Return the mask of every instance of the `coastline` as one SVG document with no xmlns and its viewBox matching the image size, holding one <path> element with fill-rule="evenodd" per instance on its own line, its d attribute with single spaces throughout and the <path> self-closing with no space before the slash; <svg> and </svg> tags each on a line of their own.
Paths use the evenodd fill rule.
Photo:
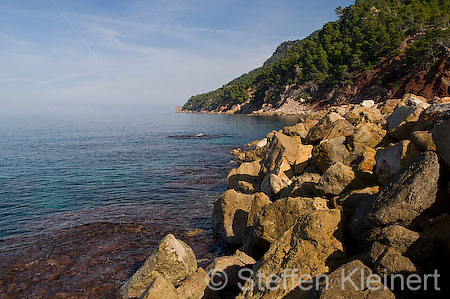
<svg viewBox="0 0 450 299">
<path fill-rule="evenodd" d="M 450 104 L 428 100 L 408 93 L 401 99 L 396 99 L 377 104 L 372 101 L 365 101 L 358 105 L 334 107 L 301 115 L 299 123 L 268 134 L 266 138 L 247 144 L 245 150 L 237 149 L 232 152 L 237 166 L 227 176 L 228 190 L 214 201 L 213 227 L 218 243 L 234 249 L 231 254 L 218 257 L 204 269 L 197 266 L 195 257 L 187 244 L 171 235 L 166 236 L 145 263 L 156 266 L 139 269 L 120 289 L 124 298 L 140 296 L 151 298 L 163 290 L 171 290 L 169 298 L 185 298 L 187 293 L 195 293 L 194 298 L 268 298 L 308 298 L 317 293 L 333 297 L 345 295 L 354 298 L 393 298 L 407 295 L 413 299 L 424 294 L 444 295 L 438 285 L 447 290 L 443 282 L 448 278 L 449 255 L 448 238 L 443 232 L 448 231 L 450 204 L 441 201 L 450 198 L 450 184 L 446 172 L 450 165 L 447 128 L 450 124 Z M 297 275 L 338 277 L 341 271 L 360 272 L 380 279 L 375 282 L 361 281 L 361 288 L 326 288 L 320 283 L 315 290 L 303 289 L 298 282 L 287 288 L 278 284 L 286 269 L 295 269 Z M 399 275 L 405 279 L 423 273 L 434 278 L 435 288 L 425 282 L 411 294 L 412 289 L 399 289 L 389 282 L 390 276 Z M 261 280 L 276 275 L 275 287 L 261 287 Z M 167 273 L 156 269 L 176 267 Z M 179 253 L 173 253 L 169 248 L 180 248 Z"/>
</svg>

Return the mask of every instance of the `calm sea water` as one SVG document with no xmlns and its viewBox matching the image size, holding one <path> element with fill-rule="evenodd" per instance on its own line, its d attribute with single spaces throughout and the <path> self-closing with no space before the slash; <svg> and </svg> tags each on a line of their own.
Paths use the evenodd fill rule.
<svg viewBox="0 0 450 299">
<path fill-rule="evenodd" d="M 209 229 L 213 200 L 226 189 L 226 175 L 230 168 L 230 150 L 256 139 L 261 139 L 270 131 L 294 123 L 298 119 L 290 117 L 266 117 L 178 114 L 153 114 L 145 117 L 122 117 L 97 120 L 89 119 L 1 119 L 0 125 L 0 252 L 26 246 L 29 238 L 75 226 L 95 222 L 136 223 L 161 225 L 167 229 L 181 227 Z M 169 136 L 195 135 L 197 134 L 213 135 L 208 138 L 170 138 Z"/>
</svg>

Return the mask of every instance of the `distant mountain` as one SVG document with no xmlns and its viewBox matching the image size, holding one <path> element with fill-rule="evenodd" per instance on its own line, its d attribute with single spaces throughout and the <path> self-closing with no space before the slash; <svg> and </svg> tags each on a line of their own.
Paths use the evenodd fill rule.
<svg viewBox="0 0 450 299">
<path fill-rule="evenodd" d="M 239 77 L 216 90 L 191 97 L 183 107 L 184 111 L 232 113 L 263 113 L 295 111 L 303 107 L 336 105 L 352 102 L 358 102 L 368 98 L 378 101 L 399 96 L 409 92 L 429 97 L 450 95 L 450 10 L 450 0 L 357 0 L 354 5 L 344 8 L 339 7 L 335 10 L 339 17 L 339 21 L 326 23 L 322 29 L 315 32 L 303 40 L 288 41 L 281 44 L 263 66 Z"/>
</svg>

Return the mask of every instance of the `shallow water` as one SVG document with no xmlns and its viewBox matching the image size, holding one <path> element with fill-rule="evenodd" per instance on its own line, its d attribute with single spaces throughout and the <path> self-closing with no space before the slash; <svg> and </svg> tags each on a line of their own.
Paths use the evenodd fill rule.
<svg viewBox="0 0 450 299">
<path fill-rule="evenodd" d="M 216 197 L 226 189 L 226 174 L 231 169 L 229 152 L 234 148 L 263 137 L 272 130 L 295 123 L 296 117 L 270 117 L 181 114 L 151 114 L 147 116 L 98 119 L 0 119 L 0 263 L 10 270 L 0 274 L 0 294 L 36 296 L 114 296 L 114 289 L 145 257 L 165 234 L 172 232 L 192 246 L 204 263 L 213 256 L 211 224 L 212 203 Z"/>
</svg>

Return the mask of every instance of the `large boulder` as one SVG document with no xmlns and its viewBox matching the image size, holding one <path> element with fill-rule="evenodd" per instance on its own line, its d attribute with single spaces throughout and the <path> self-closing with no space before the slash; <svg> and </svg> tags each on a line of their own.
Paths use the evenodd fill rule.
<svg viewBox="0 0 450 299">
<path fill-rule="evenodd" d="M 438 104 L 432 105 L 422 112 L 420 116 L 419 120 L 414 127 L 413 131 L 428 131 L 432 130 L 437 121 L 444 119 L 446 115 L 450 115 L 450 103 L 445 104 Z"/>
<path fill-rule="evenodd" d="M 408 140 L 404 140 L 396 144 L 391 144 L 384 148 L 378 149 L 375 159 L 376 159 L 376 163 L 375 172 L 378 177 L 379 182 L 382 184 L 386 183 L 402 169 L 408 165 L 416 158 L 420 151 Z"/>
<path fill-rule="evenodd" d="M 371 187 L 367 187 L 363 189 L 351 190 L 347 192 L 340 194 L 338 198 L 334 201 L 336 205 L 341 207 L 347 219 L 351 219 L 357 206 L 364 200 L 368 200 L 370 198 L 374 197 L 379 191 L 379 186 L 373 186 Z"/>
<path fill-rule="evenodd" d="M 354 149 L 354 151 L 344 160 L 344 164 L 352 166 L 355 170 L 359 172 L 363 172 L 372 173 L 376 165 L 376 159 L 375 159 L 377 152 L 373 149 L 367 146 L 359 146 Z"/>
<path fill-rule="evenodd" d="M 359 260 L 354 260 L 343 265 L 328 275 L 329 284 L 328 285 L 324 282 L 319 284 L 319 288 L 314 287 L 308 292 L 301 291 L 300 289 L 296 290 L 287 296 L 286 299 L 292 299 L 296 298 L 307 299 L 311 298 L 330 299 L 340 298 L 363 299 L 371 298 L 388 299 L 395 299 L 395 296 L 389 289 L 385 288 L 381 281 L 376 279 L 369 280 L 364 278 L 372 277 L 372 271 Z M 346 280 L 347 277 L 351 278 Z"/>
<path fill-rule="evenodd" d="M 125 283 L 121 288 L 121 293 L 124 298 L 135 297 L 140 297 L 151 283 L 159 276 L 164 277 L 167 281 L 176 286 L 181 285 L 179 284 L 194 273 L 197 269 L 197 261 L 194 253 L 190 247 L 182 241 L 176 239 L 171 233 L 163 238 L 156 249 L 151 254 L 140 268 Z M 165 281 L 160 280 L 162 284 Z"/>
<path fill-rule="evenodd" d="M 382 114 L 382 115 L 387 116 L 391 114 L 395 109 L 398 105 L 400 103 L 401 99 L 390 99 L 383 102 L 379 103 L 379 107 Z"/>
<path fill-rule="evenodd" d="M 281 199 L 267 205 L 256 214 L 253 234 L 258 244 L 267 249 L 270 245 L 281 237 L 284 233 L 286 231 L 294 225 L 296 221 L 301 215 L 314 210 L 327 210 L 327 200 L 322 198 L 289 198 Z"/>
<path fill-rule="evenodd" d="M 399 101 L 398 107 L 405 106 L 414 106 L 419 107 L 423 109 L 427 109 L 430 105 L 427 100 L 426 98 L 416 95 L 407 93 L 409 94 L 405 94 L 400 102 Z"/>
<path fill-rule="evenodd" d="M 269 145 L 268 143 L 263 163 L 263 170 L 264 174 L 275 173 L 278 175 L 285 175 L 289 177 L 293 175 L 293 169 L 291 174 L 287 173 L 291 168 L 298 164 L 304 163 L 304 161 L 297 161 L 299 160 L 303 160 L 303 154 L 301 150 L 302 143 L 300 137 L 296 136 L 287 136 L 280 132 L 274 132 L 268 135 Z"/>
<path fill-rule="evenodd" d="M 437 155 L 433 152 L 426 152 L 419 155 L 414 162 L 387 185 L 383 189 L 376 198 L 364 201 L 360 204 L 354 213 L 350 228 L 353 233 L 354 237 L 361 240 L 371 230 L 377 227 L 384 227 L 389 225 L 398 224 L 404 226 L 408 225 L 435 202 L 438 185 L 439 173 L 440 168 Z"/>
<path fill-rule="evenodd" d="M 353 148 L 360 146 L 366 146 L 374 148 L 385 143 L 387 132 L 379 125 L 368 122 L 370 123 L 365 123 L 356 128 L 354 132 L 349 138 L 349 145 Z"/>
<path fill-rule="evenodd" d="M 427 235 L 416 232 L 399 225 L 391 225 L 384 228 L 376 229 L 371 232 L 370 241 L 373 242 L 377 242 L 385 246 L 395 250 L 423 268 L 429 268 L 432 264 L 433 256 L 435 253 L 437 247 L 434 238 Z"/>
<path fill-rule="evenodd" d="M 415 131 L 411 133 L 410 139 L 411 141 L 419 151 L 437 151 L 437 149 L 435 143 L 434 143 L 431 131 Z"/>
<path fill-rule="evenodd" d="M 320 173 L 312 172 L 306 172 L 301 175 L 297 176 L 292 179 L 292 183 L 289 188 L 285 189 L 280 193 L 280 197 L 314 197 L 316 190 L 315 186 L 319 181 L 321 177 Z"/>
<path fill-rule="evenodd" d="M 214 285 L 226 284 L 226 287 L 235 286 L 243 280 L 239 276 L 239 272 L 243 269 L 252 267 L 256 262 L 253 258 L 238 249 L 233 256 L 224 256 L 216 258 L 208 267 L 206 270 L 208 274 L 214 278 Z M 222 275 L 223 272 L 226 275 Z"/>
<path fill-rule="evenodd" d="M 346 138 L 342 136 L 331 140 L 324 140 L 312 150 L 312 160 L 314 164 L 318 166 L 321 171 L 323 172 L 328 169 L 329 166 L 335 162 L 342 162 L 349 156 L 349 152 L 344 144 Z"/>
<path fill-rule="evenodd" d="M 432 131 L 432 136 L 437 149 L 437 152 L 440 158 L 450 167 L 450 111 L 440 117 L 437 121 Z"/>
<path fill-rule="evenodd" d="M 355 178 L 355 174 L 352 169 L 352 168 L 340 162 L 335 162 L 327 169 L 317 184 L 316 189 L 319 194 L 326 195 L 338 195 L 343 191 L 353 182 Z"/>
<path fill-rule="evenodd" d="M 313 145 L 300 145 L 295 163 L 293 166 L 294 174 L 299 175 L 297 174 L 302 174 L 309 164 L 311 160 L 312 157 Z"/>
<path fill-rule="evenodd" d="M 404 274 L 409 274 L 416 273 L 418 269 L 411 260 L 400 253 L 399 251 L 381 244 L 377 242 L 374 242 L 369 252 L 370 262 L 373 266 L 374 272 L 382 276 L 399 273 Z"/>
<path fill-rule="evenodd" d="M 203 269 L 199 267 L 196 272 L 184 281 L 181 286 L 179 286 L 176 290 L 178 294 L 180 299 L 200 299 L 204 298 L 208 285 L 209 281 L 209 277 L 207 273 Z M 165 297 L 150 297 L 153 298 L 167 298 Z"/>
<path fill-rule="evenodd" d="M 394 138 L 398 140 L 403 140 L 408 139 L 412 131 L 420 116 L 424 109 L 419 106 L 398 106 L 394 111 L 387 119 L 388 130 L 388 134 Z"/>
<path fill-rule="evenodd" d="M 270 197 L 276 196 L 281 191 L 288 187 L 292 182 L 291 180 L 286 178 L 272 173 L 273 174 L 270 174 L 266 175 L 261 185 L 261 191 L 263 192 Z"/>
<path fill-rule="evenodd" d="M 294 285 L 289 281 L 286 287 L 272 288 L 268 288 L 264 284 L 258 284 L 258 277 L 263 276 L 263 283 L 266 278 L 276 274 L 280 278 L 287 269 L 298 269 L 298 276 L 303 274 L 314 276 L 325 273 L 327 273 L 341 265 L 345 259 L 345 254 L 342 242 L 342 231 L 341 212 L 338 210 L 317 210 L 300 216 L 295 225 L 283 234 L 283 236 L 274 243 L 271 246 L 260 262 L 257 263 L 254 269 L 255 273 L 244 285 L 243 290 L 237 298 L 282 298 L 288 294 L 296 285 L 298 281 L 293 281 Z"/>
<path fill-rule="evenodd" d="M 304 138 L 307 136 L 308 132 L 308 131 L 306 128 L 304 123 L 299 123 L 293 126 L 288 126 L 283 128 L 283 134 L 287 135 L 288 136 L 298 136 L 302 138 Z"/>
<path fill-rule="evenodd" d="M 157 276 L 144 292 L 140 298 L 145 299 L 165 298 L 168 299 L 176 299 L 180 298 L 177 292 L 177 291 L 172 283 L 162 276 Z"/>
<path fill-rule="evenodd" d="M 380 110 L 375 107 L 355 107 L 355 108 L 351 110 L 345 115 L 345 119 L 351 124 L 355 126 L 358 126 L 365 123 L 372 123 L 377 124 L 382 122 L 384 118 L 380 111 Z"/>
<path fill-rule="evenodd" d="M 319 142 L 324 139 L 331 139 L 339 136 L 335 135 L 346 136 L 350 135 L 353 131 L 353 127 L 347 122 L 342 122 L 346 120 L 341 116 L 335 112 L 331 112 L 321 119 L 315 126 L 310 129 L 306 138 L 308 144 L 315 144 Z M 341 121 L 336 124 L 334 123 L 339 120 Z M 329 137 L 331 133 L 332 137 Z"/>
<path fill-rule="evenodd" d="M 245 194 L 239 193 L 232 189 L 228 190 L 215 200 L 213 212 L 213 228 L 216 235 L 230 244 L 243 244 L 247 232 L 252 224 L 248 220 L 252 221 L 252 216 L 263 206 L 270 203 L 270 198 L 262 192 L 254 194 Z"/>
<path fill-rule="evenodd" d="M 253 162 L 246 162 L 241 164 L 238 168 L 232 169 L 227 177 L 227 183 L 229 189 L 234 189 L 246 193 L 252 193 L 258 188 L 256 187 L 261 179 L 260 174 L 261 170 L 261 166 L 262 160 L 258 160 Z"/>
</svg>

